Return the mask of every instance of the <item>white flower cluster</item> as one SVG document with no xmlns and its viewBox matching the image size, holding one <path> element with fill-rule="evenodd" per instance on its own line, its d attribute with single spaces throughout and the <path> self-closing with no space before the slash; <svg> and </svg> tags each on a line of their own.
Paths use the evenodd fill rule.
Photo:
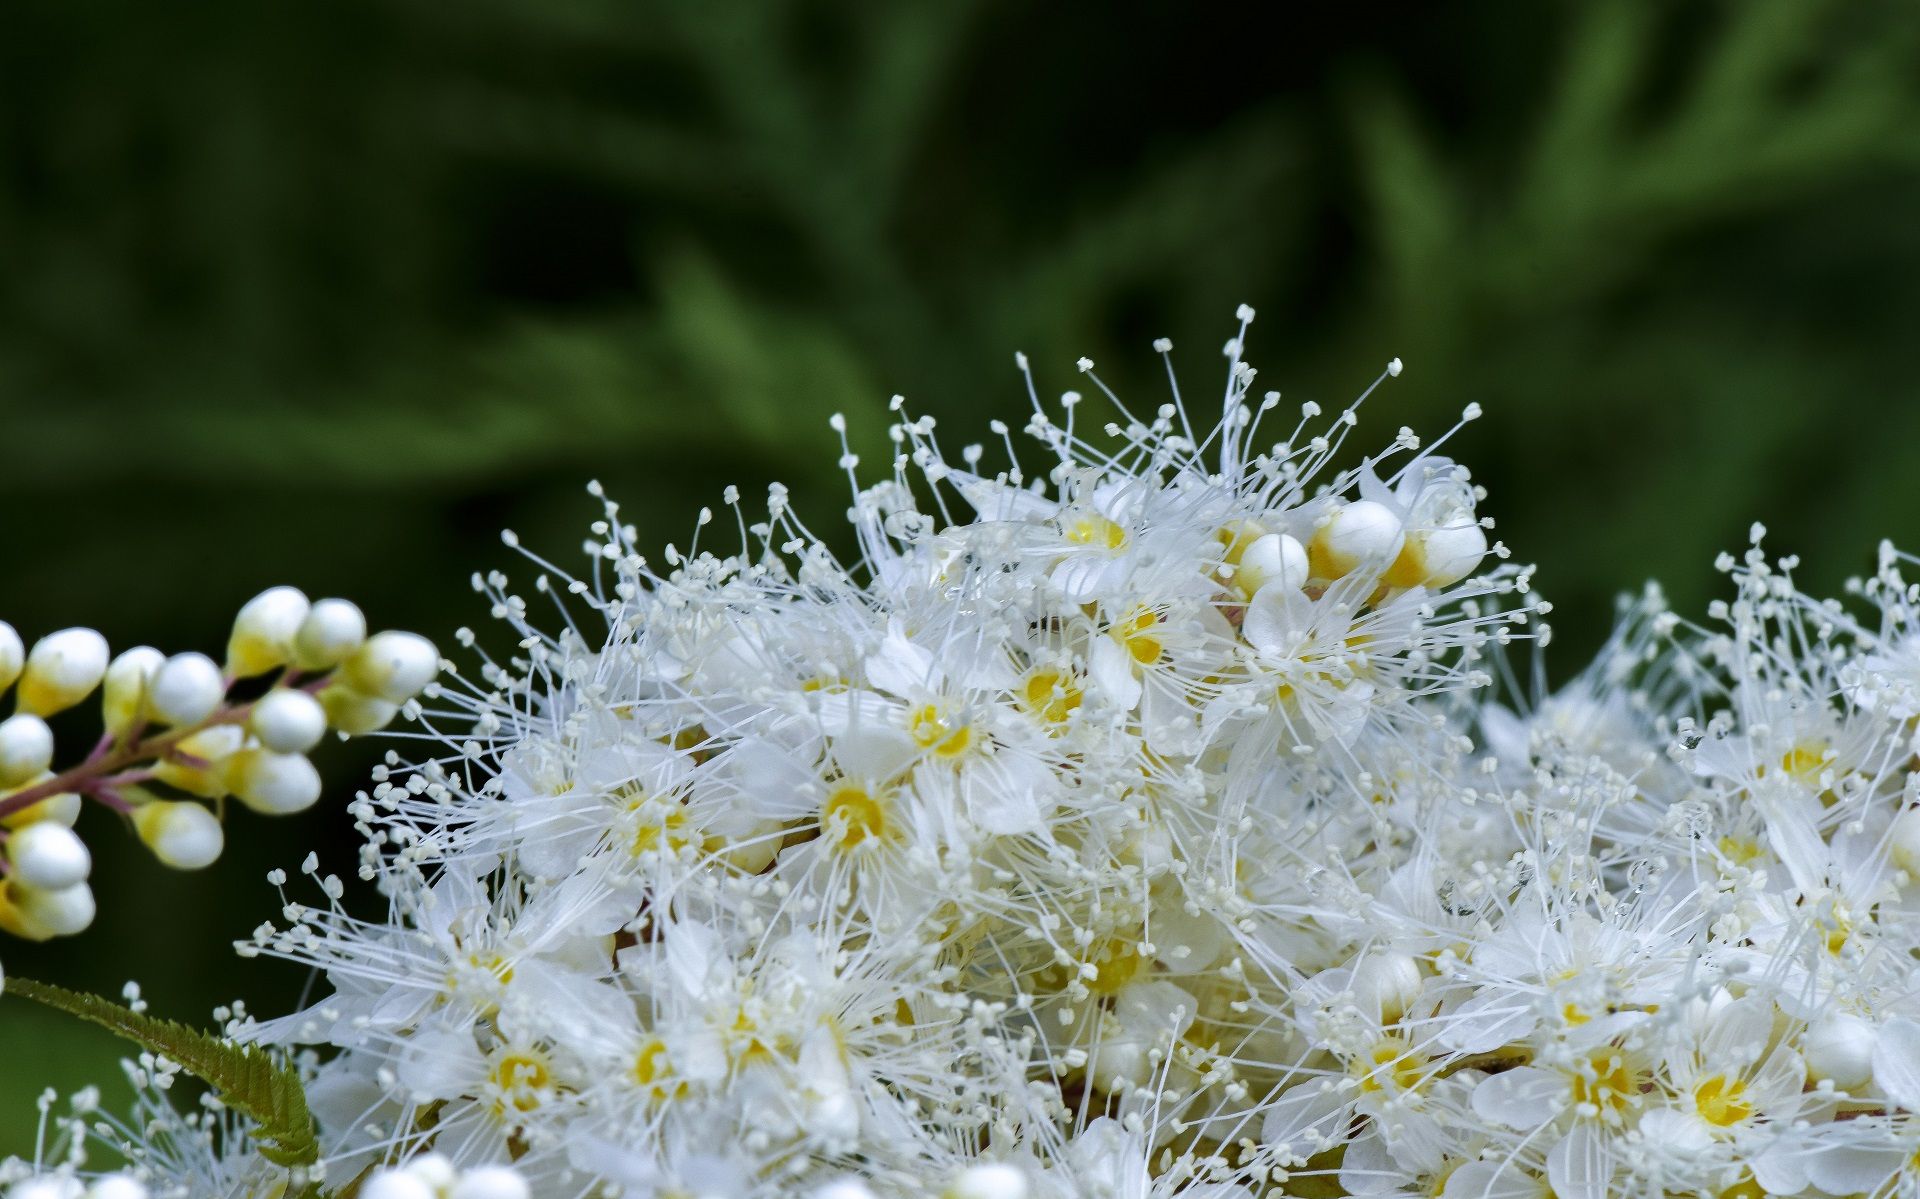
<svg viewBox="0 0 1920 1199">
<path fill-rule="evenodd" d="M 196 651 L 170 655 L 143 645 L 112 655 L 106 637 L 91 628 L 71 628 L 45 635 L 28 650 L 12 626 L 0 621 L 0 697 L 13 690 L 15 712 L 0 722 L 0 930 L 34 941 L 77 934 L 95 919 L 91 853 L 73 829 L 85 798 L 120 813 L 161 863 L 183 871 L 203 868 L 218 858 L 224 846 L 220 807 L 230 797 L 258 813 L 283 814 L 304 810 L 319 799 L 322 781 L 307 756 L 331 727 L 346 735 L 383 727 L 439 673 L 438 653 L 416 634 L 391 631 L 369 636 L 362 611 L 346 599 L 309 600 L 300 590 L 282 585 L 244 604 L 234 621 L 225 666 Z M 57 772 L 54 719 L 99 692 L 102 729 L 85 758 Z"/>
<path fill-rule="evenodd" d="M 1403 431 L 1388 452 L 1337 468 L 1354 409 L 1262 436 L 1278 394 L 1254 395 L 1241 325 L 1219 422 L 1196 429 L 1179 402 L 1137 419 L 1111 393 L 1035 406 L 1027 430 L 1050 458 L 1037 478 L 975 445 L 946 457 L 930 420 L 901 418 L 890 478 L 855 492 L 850 514 L 859 560 L 843 564 L 792 515 L 779 489 L 732 554 L 709 549 L 712 522 L 657 570 L 609 503 L 581 579 L 537 559 L 544 619 L 498 575 L 475 581 L 519 638 L 513 655 L 485 665 L 441 696 L 439 755 L 389 767 L 352 809 L 369 840 L 361 869 L 391 900 L 385 924 L 350 917 L 337 879 L 240 948 L 321 966 L 333 991 L 306 1011 L 248 1028 L 258 1040 L 318 1049 L 309 1089 L 336 1181 L 430 1157 L 429 1174 L 511 1163 L 531 1196 L 735 1199 L 1243 1199 L 1382 1195 L 1477 1199 L 1914 1195 L 1920 1184 L 1920 595 L 1891 549 L 1848 607 L 1801 596 L 1788 561 L 1726 559 L 1737 593 L 1705 629 L 1640 599 L 1592 666 L 1554 694 L 1518 682 L 1506 645 L 1546 637 L 1527 571 L 1497 563 L 1468 473 Z"/>
</svg>

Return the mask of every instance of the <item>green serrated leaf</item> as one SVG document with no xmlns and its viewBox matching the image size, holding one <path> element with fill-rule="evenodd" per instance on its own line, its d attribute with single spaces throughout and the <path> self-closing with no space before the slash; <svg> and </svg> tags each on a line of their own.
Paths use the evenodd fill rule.
<svg viewBox="0 0 1920 1199">
<path fill-rule="evenodd" d="M 178 1022 L 151 1017 L 100 997 L 49 984 L 15 977 L 7 980 L 4 994 L 16 995 L 91 1022 L 173 1062 L 214 1089 L 224 1103 L 256 1124 L 251 1135 L 259 1141 L 258 1153 L 267 1160 L 288 1169 L 316 1165 L 319 1155 L 315 1129 L 298 1072 L 258 1047 L 225 1040 Z"/>
</svg>

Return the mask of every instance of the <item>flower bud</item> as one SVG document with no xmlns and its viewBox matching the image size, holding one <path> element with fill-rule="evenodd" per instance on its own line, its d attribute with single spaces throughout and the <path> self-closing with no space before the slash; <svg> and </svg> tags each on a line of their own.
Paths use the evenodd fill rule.
<svg viewBox="0 0 1920 1199">
<path fill-rule="evenodd" d="M 1330 519 L 1315 532 L 1308 546 L 1312 575 L 1317 578 L 1336 579 L 1344 577 L 1365 562 L 1383 569 L 1397 557 L 1405 541 L 1402 521 L 1391 509 L 1376 501 L 1358 500 L 1336 510 Z"/>
<path fill-rule="evenodd" d="M 191 726 L 203 722 L 218 709 L 225 695 L 226 685 L 216 664 L 204 654 L 189 652 L 171 656 L 155 673 L 148 689 L 148 709 L 157 720 L 173 726 Z"/>
<path fill-rule="evenodd" d="M 1026 1199 L 1029 1189 L 1025 1176 L 1016 1168 L 1007 1164 L 993 1163 L 969 1167 L 961 1172 L 947 1192 L 951 1199 Z"/>
<path fill-rule="evenodd" d="M 1423 985 L 1419 965 L 1412 956 L 1404 952 L 1380 951 L 1370 954 L 1353 968 L 1351 987 L 1363 1012 L 1377 1010 L 1383 1023 L 1400 1019 L 1419 996 Z"/>
<path fill-rule="evenodd" d="M 53 734 L 44 720 L 35 715 L 19 714 L 0 722 L 0 787 L 17 787 L 43 775 L 50 767 L 55 748 Z"/>
<path fill-rule="evenodd" d="M 227 786 L 251 810 L 268 815 L 292 814 L 312 806 L 320 796 L 322 785 L 318 772 L 306 757 L 297 753 L 278 753 L 258 748 L 243 750 L 229 758 L 226 769 Z"/>
<path fill-rule="evenodd" d="M 398 631 L 384 631 L 375 635 L 341 665 L 341 681 L 361 694 L 400 705 L 416 695 L 439 673 L 439 656 L 431 641 L 416 634 Z"/>
<path fill-rule="evenodd" d="M 165 655 L 150 646 L 139 646 L 124 651 L 113 659 L 106 673 L 102 690 L 103 721 L 108 732 L 118 734 L 147 718 L 146 698 L 147 690 L 154 675 L 166 661 Z"/>
<path fill-rule="evenodd" d="M 150 1192 L 145 1186 L 130 1174 L 116 1173 L 96 1178 L 86 1192 L 86 1199 L 149 1199 Z"/>
<path fill-rule="evenodd" d="M 811 1192 L 809 1199 L 878 1199 L 875 1193 L 862 1182 L 854 1178 L 846 1178 L 827 1183 Z"/>
<path fill-rule="evenodd" d="M 1381 582 L 1390 587 L 1444 587 L 1467 577 L 1478 567 L 1489 548 L 1484 530 L 1467 513 L 1457 523 L 1434 529 L 1410 533 L 1400 553 L 1382 577 Z"/>
<path fill-rule="evenodd" d="M 1432 588 L 1445 587 L 1468 577 L 1478 568 L 1489 548 L 1485 530 L 1468 516 L 1459 523 L 1428 531 L 1424 536 L 1426 564 L 1425 586 Z"/>
<path fill-rule="evenodd" d="M 294 662 L 301 670 L 318 671 L 332 669 L 358 649 L 366 641 L 367 629 L 365 618 L 360 609 L 349 600 L 329 597 L 315 602 L 297 631 L 294 642 Z"/>
<path fill-rule="evenodd" d="M 1805 1032 L 1802 1043 L 1803 1058 L 1813 1079 L 1828 1079 L 1839 1089 L 1859 1088 L 1871 1079 L 1873 1051 L 1876 1039 L 1874 1025 L 1859 1016 L 1844 1012 L 1832 1012 L 1815 1021 Z"/>
<path fill-rule="evenodd" d="M 264 591 L 245 604 L 236 616 L 227 651 L 227 672 L 237 678 L 250 677 L 268 672 L 291 661 L 295 636 L 311 610 L 305 594 L 291 586 L 279 586 Z"/>
<path fill-rule="evenodd" d="M 360 1199 L 438 1199 L 433 1187 L 423 1180 L 404 1170 L 384 1170 L 369 1177 L 366 1182 L 359 1190 Z"/>
<path fill-rule="evenodd" d="M 467 1170 L 451 1188 L 448 1199 L 530 1199 L 531 1191 L 526 1181 L 514 1170 L 496 1165 Z"/>
<path fill-rule="evenodd" d="M 25 659 L 24 645 L 16 630 L 8 622 L 0 621 L 0 694 L 11 687 L 22 671 Z"/>
<path fill-rule="evenodd" d="M 323 690 L 319 696 L 330 725 L 341 732 L 350 735 L 361 735 L 379 730 L 391 722 L 398 713 L 400 705 L 364 695 L 344 685 L 333 685 Z"/>
<path fill-rule="evenodd" d="M 218 724 L 198 731 L 180 740 L 173 748 L 173 752 L 152 767 L 155 777 L 183 791 L 208 799 L 217 799 L 227 794 L 229 789 L 224 780 L 224 767 L 226 759 L 240 749 L 245 741 L 245 732 L 238 725 Z"/>
<path fill-rule="evenodd" d="M 90 888 L 84 882 L 56 890 L 43 890 L 9 878 L 0 892 L 0 928 L 28 940 L 43 941 L 57 937 L 76 935 L 90 926 L 97 912 L 95 900 Z"/>
<path fill-rule="evenodd" d="M 109 646 L 101 634 L 89 628 L 71 628 L 50 634 L 36 642 L 27 657 L 24 671 L 20 679 L 17 703 L 20 711 L 44 716 L 66 709 L 82 700 L 102 682 L 108 664 Z"/>
<path fill-rule="evenodd" d="M 1253 541 L 1244 551 L 1232 581 L 1242 595 L 1248 597 L 1269 584 L 1295 590 L 1304 586 L 1309 576 L 1308 557 L 1306 550 L 1296 538 L 1286 534 L 1268 534 Z"/>
<path fill-rule="evenodd" d="M 1891 863 L 1920 879 L 1920 808 L 1909 808 L 1901 813 L 1893 822 L 1888 834 Z"/>
<path fill-rule="evenodd" d="M 186 871 L 202 869 L 217 860 L 224 848 L 224 834 L 220 821 L 205 807 L 195 802 L 155 800 L 138 807 L 132 816 L 137 834 L 162 864 L 174 869 Z"/>
<path fill-rule="evenodd" d="M 320 702 L 307 692 L 282 688 L 271 691 L 255 703 L 249 718 L 249 726 L 254 735 L 266 749 L 279 753 L 304 753 L 317 745 L 327 729 L 327 715 Z"/>
<path fill-rule="evenodd" d="M 83 1185 L 78 1179 L 56 1175 L 49 1175 L 36 1178 L 29 1178 L 15 1184 L 6 1191 L 6 1199 L 83 1199 L 84 1191 Z"/>
<path fill-rule="evenodd" d="M 11 830 L 20 829 L 42 822 L 50 822 L 71 828 L 77 820 L 82 804 L 79 794 L 61 791 L 0 818 L 0 827 Z M 27 787 L 36 786 L 54 776 L 50 772 L 26 783 Z M 9 795 L 25 787 L 0 792 L 0 801 L 4 801 Z"/>
<path fill-rule="evenodd" d="M 90 852 L 78 836 L 65 826 L 49 821 L 42 821 L 13 832 L 4 845 L 14 879 L 37 889 L 57 890 L 86 882 L 91 866 Z"/>
</svg>

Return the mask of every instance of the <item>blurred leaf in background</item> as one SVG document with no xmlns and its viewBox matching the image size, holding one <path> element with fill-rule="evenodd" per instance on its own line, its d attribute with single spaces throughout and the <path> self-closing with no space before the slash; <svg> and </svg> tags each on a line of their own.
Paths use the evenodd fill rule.
<svg viewBox="0 0 1920 1199">
<path fill-rule="evenodd" d="M 1489 488 L 1501 531 L 1556 601 L 1562 669 L 1602 635 L 1612 594 L 1657 576 L 1688 609 L 1715 592 L 1709 561 L 1761 518 L 1822 586 L 1865 564 L 1880 535 L 1920 544 L 1910 453 L 1920 422 L 1905 359 L 1920 307 L 1920 9 L 1894 0 L 1599 1 L 1410 7 L 1028 6 L 997 0 L 687 4 L 630 0 L 308 0 L 163 6 L 18 0 L 0 12 L 0 491 L 7 560 L 0 612 L 28 634 L 88 622 L 123 644 L 218 648 L 237 604 L 270 582 L 363 599 L 377 622 L 441 634 L 483 616 L 463 585 L 470 570 L 503 564 L 498 528 L 561 556 L 596 513 L 578 489 L 598 476 L 655 543 L 680 537 L 724 485 L 784 480 L 822 524 L 844 505 L 826 416 L 846 410 L 861 449 L 881 451 L 886 396 L 900 390 L 960 439 L 1025 406 L 1010 352 L 1032 354 L 1044 386 L 1071 387 L 1079 354 L 1148 403 L 1164 394 L 1150 339 L 1170 335 L 1190 398 L 1214 387 L 1234 304 L 1254 303 L 1253 360 L 1289 398 L 1344 402 L 1396 354 L 1409 368 L 1369 414 L 1382 444 L 1401 423 L 1436 434 L 1471 400 L 1489 412 L 1455 447 Z M 278 907 L 261 876 L 314 846 L 348 873 L 350 838 L 338 805 L 289 822 L 242 821 L 227 859 L 205 876 L 168 875 L 103 829 L 100 922 L 87 936 L 42 949 L 2 946 L 8 969 L 110 994 L 136 976 L 162 1015 L 193 1017 L 238 993 L 266 1011 L 297 1002 L 305 977 L 232 958 L 227 946 Z M 105 1034 L 50 1025 L 16 1002 L 0 1006 L 0 1153 L 29 1145 L 33 1093 L 102 1078 Z M 334 791 L 344 801 L 382 746 L 330 755 Z"/>
</svg>

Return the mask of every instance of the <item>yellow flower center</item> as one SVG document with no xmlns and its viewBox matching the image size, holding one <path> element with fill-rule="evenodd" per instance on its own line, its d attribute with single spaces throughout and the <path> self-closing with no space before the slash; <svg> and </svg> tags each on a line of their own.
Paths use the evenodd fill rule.
<svg viewBox="0 0 1920 1199">
<path fill-rule="evenodd" d="M 881 838 L 889 831 L 886 804 L 862 784 L 848 780 L 835 784 L 823 805 L 821 822 L 823 835 L 847 849 Z"/>
<path fill-rule="evenodd" d="M 1723 1075 L 1714 1075 L 1697 1083 L 1694 1093 L 1696 1111 L 1704 1121 L 1724 1129 L 1749 1119 L 1754 1113 L 1754 1108 L 1746 1096 L 1746 1085 L 1737 1079 L 1730 1079 Z"/>
<path fill-rule="evenodd" d="M 684 1097 L 688 1086 L 683 1082 L 673 1083 L 674 1070 L 667 1046 L 657 1037 L 646 1040 L 637 1053 L 631 1071 L 632 1080 L 646 1090 L 653 1100 Z"/>
<path fill-rule="evenodd" d="M 1021 682 L 1016 699 L 1024 709 L 1049 724 L 1064 723 L 1071 712 L 1082 704 L 1083 691 L 1071 673 L 1054 667 L 1037 667 L 1029 672 Z"/>
<path fill-rule="evenodd" d="M 1088 960 L 1097 970 L 1096 976 L 1087 982 L 1088 988 L 1096 994 L 1109 995 L 1116 994 L 1125 986 L 1139 977 L 1150 963 L 1140 955 L 1137 941 L 1115 936 L 1100 944 Z"/>
<path fill-rule="evenodd" d="M 1157 631 L 1161 623 L 1161 616 L 1151 609 L 1138 608 L 1130 616 L 1112 626 L 1111 635 L 1121 643 L 1135 663 L 1144 666 L 1158 662 L 1164 654 L 1164 644 Z"/>
<path fill-rule="evenodd" d="M 1622 1051 L 1612 1047 L 1604 1046 L 1588 1052 L 1585 1062 L 1578 1063 L 1570 1079 L 1572 1098 L 1577 1105 L 1592 1105 L 1602 1118 L 1618 1118 L 1640 1092 L 1640 1073 L 1633 1068 Z"/>
<path fill-rule="evenodd" d="M 1063 522 L 1062 534 L 1069 543 L 1079 546 L 1099 548 L 1114 552 L 1124 549 L 1129 539 L 1126 530 L 1118 524 L 1092 512 L 1083 512 Z"/>
<path fill-rule="evenodd" d="M 487 1077 L 499 1096 L 494 1105 L 497 1113 L 510 1107 L 519 1112 L 529 1112 L 539 1105 L 544 1093 L 550 1089 L 552 1080 L 550 1063 L 544 1054 L 536 1049 L 503 1049 L 496 1053 Z"/>
<path fill-rule="evenodd" d="M 1389 1034 L 1375 1042 L 1368 1053 L 1350 1063 L 1349 1071 L 1358 1077 L 1361 1092 L 1376 1093 L 1391 1089 L 1397 1092 L 1416 1091 L 1424 1079 L 1430 1062 L 1425 1056 L 1413 1050 L 1401 1036 Z"/>
<path fill-rule="evenodd" d="M 943 758 L 954 758 L 963 754 L 971 747 L 974 732 L 966 723 L 952 718 L 937 704 L 924 704 L 912 710 L 908 718 L 909 734 L 917 744 Z"/>
</svg>

